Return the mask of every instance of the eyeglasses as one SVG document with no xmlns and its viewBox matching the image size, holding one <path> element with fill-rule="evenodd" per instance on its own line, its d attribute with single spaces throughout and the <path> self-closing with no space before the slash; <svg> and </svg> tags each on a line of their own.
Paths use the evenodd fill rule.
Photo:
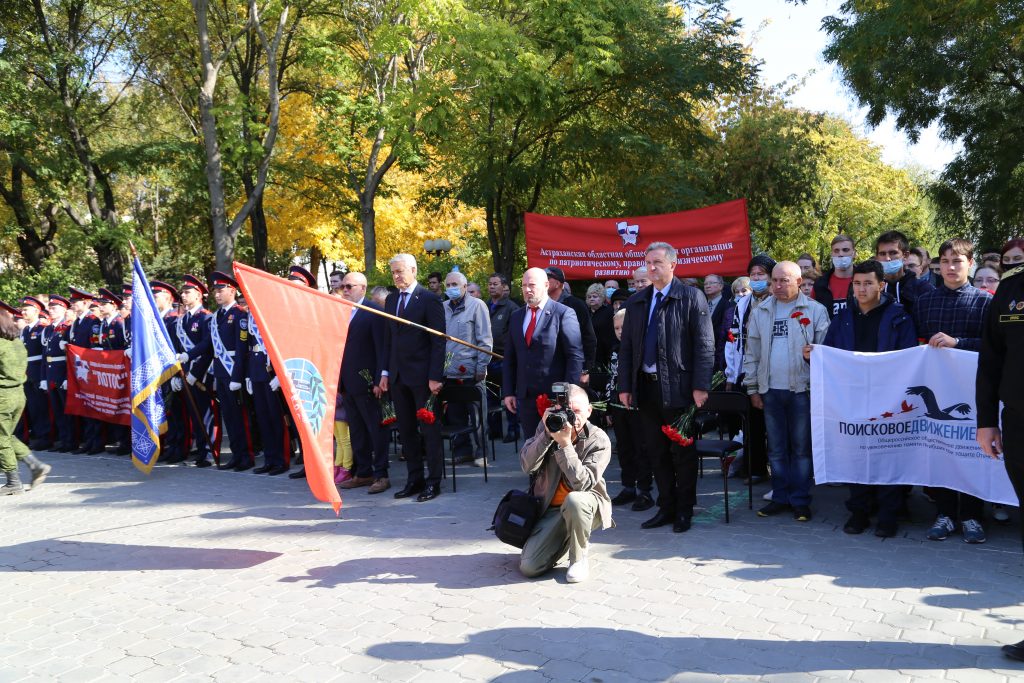
<svg viewBox="0 0 1024 683">
<path fill-rule="evenodd" d="M 360 285 L 350 284 L 343 284 L 338 287 L 341 289 L 350 290 L 354 288 L 359 286 Z"/>
</svg>

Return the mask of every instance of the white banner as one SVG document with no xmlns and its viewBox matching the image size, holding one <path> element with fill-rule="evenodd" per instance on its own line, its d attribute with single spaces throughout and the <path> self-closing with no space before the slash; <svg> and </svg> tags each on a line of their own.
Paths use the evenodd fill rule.
<svg viewBox="0 0 1024 683">
<path fill-rule="evenodd" d="M 954 489 L 991 502 L 1018 505 L 1003 462 L 984 455 L 976 441 L 975 393 L 977 353 L 924 346 L 888 353 L 855 353 L 816 345 L 811 356 L 811 415 L 815 482 L 922 485 Z"/>
</svg>

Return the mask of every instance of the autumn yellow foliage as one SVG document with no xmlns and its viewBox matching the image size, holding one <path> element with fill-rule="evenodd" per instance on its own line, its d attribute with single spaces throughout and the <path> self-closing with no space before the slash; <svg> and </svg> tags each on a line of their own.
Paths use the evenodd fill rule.
<svg viewBox="0 0 1024 683">
<path fill-rule="evenodd" d="M 391 255 L 400 251 L 422 256 L 425 239 L 448 239 L 453 245 L 451 257 L 469 272 L 483 272 L 490 269 L 490 254 L 469 247 L 487 233 L 483 211 L 452 200 L 430 208 L 420 199 L 437 181 L 430 171 L 408 171 L 396 165 L 385 177 L 386 190 L 378 195 L 375 203 L 377 251 L 377 268 L 384 270 Z M 294 185 L 282 180 L 268 184 L 265 198 L 270 248 L 280 251 L 318 247 L 326 259 L 343 262 L 352 270 L 363 270 L 363 237 L 357 214 L 355 192 L 341 184 L 327 189 L 305 176 Z M 341 170 L 341 162 L 318 142 L 316 113 L 307 95 L 294 93 L 282 102 L 277 164 L 281 166 L 308 164 L 321 168 Z"/>
</svg>

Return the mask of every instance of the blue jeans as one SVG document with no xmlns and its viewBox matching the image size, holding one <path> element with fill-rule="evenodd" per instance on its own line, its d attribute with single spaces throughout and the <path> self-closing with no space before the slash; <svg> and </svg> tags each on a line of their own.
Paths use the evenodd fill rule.
<svg viewBox="0 0 1024 683">
<path fill-rule="evenodd" d="M 808 506 L 810 502 L 810 493 L 812 469 L 810 410 L 809 392 L 796 393 L 788 390 L 770 389 L 763 397 L 769 459 L 774 502 L 796 506 Z"/>
</svg>

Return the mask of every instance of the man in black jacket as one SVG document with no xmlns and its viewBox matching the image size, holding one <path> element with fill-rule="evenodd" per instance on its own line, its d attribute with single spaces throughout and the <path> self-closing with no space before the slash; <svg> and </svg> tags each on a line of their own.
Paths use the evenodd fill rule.
<svg viewBox="0 0 1024 683">
<path fill-rule="evenodd" d="M 589 383 L 589 374 L 594 367 L 597 349 L 597 338 L 593 326 L 589 309 L 583 300 L 570 294 L 565 288 L 566 278 L 562 269 L 555 267 L 548 267 L 545 271 L 548 277 L 548 295 L 550 299 L 571 308 L 575 313 L 579 324 L 582 342 L 583 360 L 583 366 L 580 382 L 585 388 Z"/>
<path fill-rule="evenodd" d="M 662 426 L 672 426 L 692 404 L 703 405 L 710 387 L 714 362 L 714 337 L 704 295 L 694 288 L 685 286 L 673 276 L 678 254 L 672 246 L 663 242 L 655 242 L 646 247 L 646 260 L 651 286 L 631 297 L 627 303 L 618 362 L 620 401 L 627 407 L 635 404 L 640 410 L 646 444 L 659 490 L 657 515 L 642 524 L 642 528 L 654 528 L 673 522 L 673 532 L 684 532 L 690 528 L 695 503 L 698 460 L 695 447 L 672 444 L 662 430 Z"/>
<path fill-rule="evenodd" d="M 935 288 L 932 284 L 920 279 L 903 265 L 910 252 L 908 239 L 903 233 L 894 230 L 883 233 L 875 241 L 875 259 L 882 263 L 886 284 L 885 292 L 910 313 L 914 314 L 914 305 L 918 297 L 926 291 Z"/>
<path fill-rule="evenodd" d="M 976 385 L 977 425 L 977 440 L 986 454 L 995 458 L 1002 454 L 1004 465 L 1019 502 L 1024 504 L 1024 390 L 1024 356 L 1019 352 L 1024 346 L 1024 281 L 1024 266 L 1019 266 L 1005 272 L 989 308 L 981 339 Z M 1009 658 L 1024 662 L 1024 641 L 1003 646 L 1002 651 Z M 1004 404 L 1000 428 L 999 403 Z"/>
<path fill-rule="evenodd" d="M 813 298 L 825 307 L 831 320 L 836 317 L 841 311 L 846 309 L 853 275 L 853 264 L 856 258 L 856 247 L 851 237 L 840 233 L 831 241 L 831 256 L 832 268 L 816 279 L 813 285 Z"/>
<path fill-rule="evenodd" d="M 509 283 L 507 278 L 501 273 L 492 273 L 488 279 L 489 307 L 494 353 L 504 357 L 505 342 L 512 313 L 521 307 L 506 294 Z M 490 405 L 497 405 L 502 401 L 496 388 L 502 384 L 503 360 L 492 358 L 487 370 L 487 382 Z M 508 428 L 502 442 L 510 443 L 518 439 L 519 424 L 516 414 L 505 410 Z M 500 413 L 495 412 L 488 416 L 490 433 L 500 438 L 502 427 Z"/>
</svg>

